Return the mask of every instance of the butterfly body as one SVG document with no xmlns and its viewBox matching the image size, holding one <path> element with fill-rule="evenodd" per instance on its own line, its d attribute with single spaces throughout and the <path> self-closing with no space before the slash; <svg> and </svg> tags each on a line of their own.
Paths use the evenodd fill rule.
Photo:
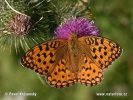
<svg viewBox="0 0 133 100">
<path fill-rule="evenodd" d="M 67 59 L 71 60 L 69 62 L 69 66 L 72 66 L 68 68 L 72 71 L 70 72 L 74 72 L 77 73 L 78 72 L 81 65 L 80 62 L 82 61 L 83 64 L 83 60 L 81 59 L 81 55 L 84 53 L 81 53 L 80 48 L 81 50 L 81 46 L 79 40 L 78 42 L 78 37 L 75 35 L 77 34 L 71 33 L 69 38 L 68 41 L 68 51 L 66 52 L 64 53 L 68 55 L 69 55 L 69 58 Z M 68 54 L 66 53 L 68 52 Z"/>
<path fill-rule="evenodd" d="M 25 67 L 29 68 L 46 77 L 47 80 L 50 85 L 54 87 L 60 88 L 72 85 L 78 82 L 82 84 L 89 85 L 93 86 L 98 84 L 103 78 L 103 70 L 109 66 L 115 59 L 119 57 L 122 51 L 122 50 L 118 44 L 109 39 L 102 37 L 92 36 L 88 36 L 78 37 L 75 33 L 71 33 L 68 39 L 58 39 L 47 41 L 43 43 L 37 45 L 30 50 L 22 57 L 21 62 Z"/>
</svg>

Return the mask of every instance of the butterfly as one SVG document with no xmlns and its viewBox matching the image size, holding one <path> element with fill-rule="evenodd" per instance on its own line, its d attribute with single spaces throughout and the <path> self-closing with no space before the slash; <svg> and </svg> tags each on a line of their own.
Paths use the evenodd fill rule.
<svg viewBox="0 0 133 100">
<path fill-rule="evenodd" d="M 120 46 L 115 42 L 109 39 L 103 37 L 97 36 L 87 36 L 77 37 L 77 35 L 73 33 L 71 33 L 69 38 L 67 39 L 57 39 L 49 40 L 43 43 L 39 44 L 38 44 L 28 51 L 21 59 L 21 63 L 26 67 L 36 72 L 45 77 L 50 86 L 54 87 L 59 88 L 67 87 L 79 82 L 79 83 L 87 85 L 94 86 L 101 82 L 103 78 L 103 70 L 107 68 L 113 61 L 119 57 L 122 52 L 122 50 Z"/>
</svg>

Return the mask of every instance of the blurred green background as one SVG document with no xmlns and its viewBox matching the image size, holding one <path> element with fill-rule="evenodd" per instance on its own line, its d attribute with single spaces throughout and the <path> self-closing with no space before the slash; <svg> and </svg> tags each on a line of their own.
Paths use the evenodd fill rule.
<svg viewBox="0 0 133 100">
<path fill-rule="evenodd" d="M 23 52 L 16 54 L 13 51 L 12 54 L 11 54 L 0 52 L 0 100 L 54 100 L 108 100 L 133 100 L 133 7 L 133 0 L 91 0 L 90 5 L 93 16 L 93 20 L 94 19 L 96 24 L 101 30 L 102 35 L 115 41 L 123 48 L 123 53 L 120 58 L 113 63 L 109 68 L 104 71 L 104 79 L 99 85 L 92 87 L 86 86 L 79 84 L 66 88 L 60 89 L 52 88 L 47 85 L 42 84 L 42 83 L 36 74 L 36 73 L 21 66 L 20 63 L 20 57 L 25 53 Z M 20 98 L 15 96 L 11 97 L 9 96 L 5 96 L 6 91 L 7 92 L 27 92 L 31 93 L 33 92 L 37 93 L 37 96 L 29 96 Z M 127 96 L 97 96 L 96 93 L 127 93 Z"/>
</svg>

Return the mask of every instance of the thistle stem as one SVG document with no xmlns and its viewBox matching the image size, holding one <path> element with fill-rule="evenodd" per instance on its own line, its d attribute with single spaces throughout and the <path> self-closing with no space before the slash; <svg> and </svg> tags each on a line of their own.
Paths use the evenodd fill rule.
<svg viewBox="0 0 133 100">
<path fill-rule="evenodd" d="M 12 7 L 11 6 L 7 1 L 8 0 L 5 0 L 5 2 L 8 6 L 10 9 L 19 14 L 26 15 L 16 10 Z"/>
</svg>

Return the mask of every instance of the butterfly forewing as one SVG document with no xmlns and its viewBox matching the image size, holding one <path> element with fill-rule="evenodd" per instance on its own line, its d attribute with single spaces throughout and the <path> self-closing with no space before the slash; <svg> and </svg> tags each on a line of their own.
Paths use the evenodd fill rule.
<svg viewBox="0 0 133 100">
<path fill-rule="evenodd" d="M 115 59 L 119 57 L 122 51 L 122 50 L 118 44 L 109 39 L 103 37 L 89 36 L 84 36 L 86 37 L 82 37 L 78 39 L 83 45 L 84 43 L 84 47 L 87 48 L 89 48 L 90 55 L 89 56 L 92 60 L 93 58 L 93 62 L 102 69 L 107 68 Z"/>
<path fill-rule="evenodd" d="M 54 69 L 56 65 L 58 62 L 57 60 L 59 59 L 56 57 L 61 56 L 63 55 L 57 55 L 60 48 L 65 47 L 64 45 L 66 44 L 66 41 L 61 39 L 57 39 L 57 40 L 48 41 L 41 44 L 39 44 L 34 47 L 25 54 L 27 55 L 24 55 L 21 59 L 21 61 L 22 65 L 35 71 L 42 75 L 47 75 L 51 73 Z"/>
</svg>

